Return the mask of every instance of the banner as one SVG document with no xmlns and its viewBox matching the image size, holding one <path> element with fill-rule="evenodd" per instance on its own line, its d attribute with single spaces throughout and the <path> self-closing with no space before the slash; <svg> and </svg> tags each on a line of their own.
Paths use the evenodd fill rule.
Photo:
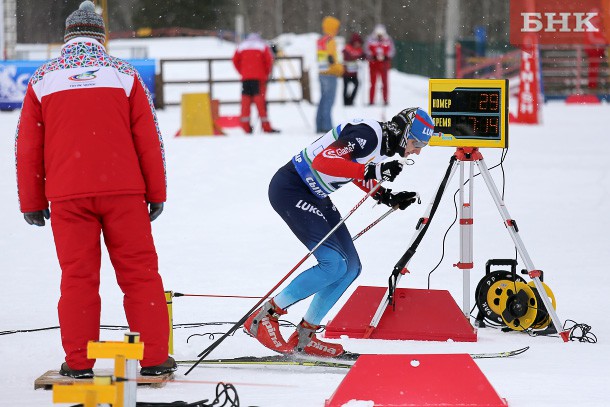
<svg viewBox="0 0 610 407">
<path fill-rule="evenodd" d="M 519 77 L 520 81 L 519 85 L 518 104 L 517 114 L 511 117 L 511 122 L 515 123 L 536 124 L 540 124 L 540 103 L 542 103 L 539 63 L 539 51 L 537 46 L 533 45 L 521 51 L 521 64 Z"/>
<path fill-rule="evenodd" d="M 44 64 L 47 60 L 31 61 L 7 60 L 0 60 L 0 110 L 13 110 L 21 108 L 29 80 L 38 67 Z M 143 59 L 132 59 L 126 61 L 132 64 L 137 70 L 150 91 L 154 102 L 155 98 L 155 60 Z"/>
<path fill-rule="evenodd" d="M 581 0 L 577 1 L 561 0 L 510 0 L 510 43 L 518 47 L 526 44 L 525 40 L 528 35 L 536 35 L 538 44 L 610 44 L 610 27 L 604 27 L 605 17 L 610 12 L 608 0 Z"/>
</svg>

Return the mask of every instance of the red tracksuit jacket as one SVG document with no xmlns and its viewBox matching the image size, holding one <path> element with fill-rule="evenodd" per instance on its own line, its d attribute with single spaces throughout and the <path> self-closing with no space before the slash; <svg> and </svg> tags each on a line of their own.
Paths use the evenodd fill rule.
<svg viewBox="0 0 610 407">
<path fill-rule="evenodd" d="M 264 81 L 268 79 L 273 66 L 273 59 L 270 48 L 262 39 L 252 38 L 248 38 L 238 46 L 232 60 L 235 67 L 241 76 L 243 80 L 259 80 Z"/>
<path fill-rule="evenodd" d="M 108 55 L 101 44 L 89 38 L 76 38 L 65 44 L 59 57 L 41 66 L 30 79 L 22 109 L 15 142 L 18 189 L 21 211 L 28 212 L 46 209 L 49 201 L 58 201 L 77 198 L 106 195 L 145 194 L 147 202 L 164 202 L 166 198 L 166 183 L 163 145 L 150 95 L 134 67 L 124 61 Z"/>
</svg>

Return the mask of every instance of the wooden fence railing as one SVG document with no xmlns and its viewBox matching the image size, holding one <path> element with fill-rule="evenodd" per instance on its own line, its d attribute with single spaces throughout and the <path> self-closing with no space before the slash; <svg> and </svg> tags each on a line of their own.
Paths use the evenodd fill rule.
<svg viewBox="0 0 610 407">
<path fill-rule="evenodd" d="M 156 103 L 159 108 L 180 104 L 180 94 L 189 92 L 208 92 L 211 99 L 218 99 L 220 104 L 239 104 L 241 95 L 240 78 L 232 64 L 231 58 L 200 58 L 198 59 L 159 59 L 160 67 L 156 83 Z M 282 56 L 275 59 L 273 72 L 269 80 L 267 103 L 284 103 L 310 101 L 309 74 L 304 68 L 303 57 L 299 56 Z M 221 91 L 216 88 L 227 85 L 231 86 L 231 91 Z M 228 93 L 232 97 L 227 97 Z"/>
</svg>

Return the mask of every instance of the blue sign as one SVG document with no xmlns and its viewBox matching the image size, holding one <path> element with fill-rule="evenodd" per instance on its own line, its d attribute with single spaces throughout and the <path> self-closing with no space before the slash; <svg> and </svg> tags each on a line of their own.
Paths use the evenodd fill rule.
<svg viewBox="0 0 610 407">
<path fill-rule="evenodd" d="M 41 60 L 37 61 L 4 60 L 0 62 L 0 110 L 13 110 L 21 108 L 22 103 L 26 92 L 28 83 L 30 78 L 37 69 L 46 62 Z M 138 71 L 143 81 L 150 91 L 154 102 L 155 98 L 155 61 L 146 59 L 126 60 L 133 65 Z"/>
</svg>

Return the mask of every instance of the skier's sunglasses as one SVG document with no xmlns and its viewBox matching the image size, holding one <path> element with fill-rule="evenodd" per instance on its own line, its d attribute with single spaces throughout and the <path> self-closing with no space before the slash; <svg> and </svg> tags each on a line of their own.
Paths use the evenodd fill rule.
<svg viewBox="0 0 610 407">
<path fill-rule="evenodd" d="M 413 139 L 414 141 L 413 146 L 416 148 L 422 148 L 427 146 L 429 142 L 422 141 L 417 138 L 410 130 L 405 129 L 405 133 L 401 139 L 400 144 L 401 147 L 406 148 L 408 138 L 409 139 Z"/>
</svg>

